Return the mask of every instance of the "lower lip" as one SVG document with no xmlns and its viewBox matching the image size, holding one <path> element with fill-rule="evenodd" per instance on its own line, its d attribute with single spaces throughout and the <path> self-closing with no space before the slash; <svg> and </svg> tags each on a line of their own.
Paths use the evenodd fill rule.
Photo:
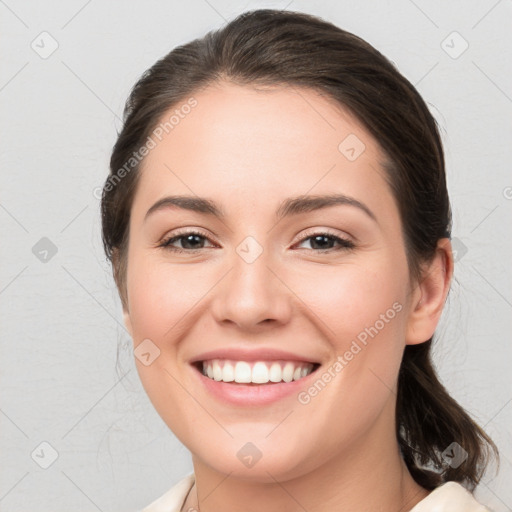
<svg viewBox="0 0 512 512">
<path fill-rule="evenodd" d="M 218 399 L 239 406 L 254 406 L 270 404 L 293 394 L 297 395 L 309 385 L 309 381 L 317 372 L 316 370 L 307 376 L 295 381 L 275 383 L 261 384 L 228 383 L 215 380 L 203 375 L 197 368 L 193 367 L 195 373 L 208 391 Z"/>
</svg>

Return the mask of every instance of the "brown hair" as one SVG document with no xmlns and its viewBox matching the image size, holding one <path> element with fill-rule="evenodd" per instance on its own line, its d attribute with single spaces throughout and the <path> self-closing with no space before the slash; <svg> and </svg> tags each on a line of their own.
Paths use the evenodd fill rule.
<svg viewBox="0 0 512 512">
<path fill-rule="evenodd" d="M 439 239 L 451 236 L 451 213 L 446 184 L 443 148 L 436 122 L 418 92 L 390 61 L 364 40 L 321 19 L 301 13 L 275 10 L 257 10 L 244 13 L 220 29 L 173 50 L 147 70 L 132 89 L 124 110 L 124 124 L 113 150 L 110 163 L 110 174 L 104 186 L 101 206 L 104 250 L 113 267 L 113 272 L 123 305 L 127 309 L 126 276 L 130 212 L 139 174 L 139 162 L 127 168 L 126 164 L 144 143 L 164 114 L 191 95 L 214 82 L 224 80 L 242 85 L 261 86 L 285 85 L 316 90 L 354 114 L 378 142 L 386 157 L 382 165 L 400 211 L 410 273 L 413 280 L 421 279 L 421 264 L 432 259 Z M 425 488 L 432 489 L 446 481 L 458 481 L 473 490 L 480 480 L 492 450 L 498 458 L 498 451 L 493 442 L 448 393 L 437 377 L 430 355 L 432 339 L 418 345 L 408 345 L 405 349 L 399 374 L 396 413 L 396 432 L 403 458 L 414 479 Z M 455 468 L 446 463 L 443 453 L 455 441 L 467 452 L 467 459 Z"/>
</svg>

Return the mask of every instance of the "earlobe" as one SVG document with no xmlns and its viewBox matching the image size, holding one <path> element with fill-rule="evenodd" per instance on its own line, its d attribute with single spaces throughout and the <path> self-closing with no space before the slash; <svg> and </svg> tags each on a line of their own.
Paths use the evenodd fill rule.
<svg viewBox="0 0 512 512">
<path fill-rule="evenodd" d="M 417 344 L 425 342 L 432 337 L 440 319 L 449 289 L 453 272 L 453 258 L 451 244 L 447 237 L 439 240 L 434 258 L 424 269 L 422 278 L 413 292 L 406 334 L 406 344 Z"/>
</svg>

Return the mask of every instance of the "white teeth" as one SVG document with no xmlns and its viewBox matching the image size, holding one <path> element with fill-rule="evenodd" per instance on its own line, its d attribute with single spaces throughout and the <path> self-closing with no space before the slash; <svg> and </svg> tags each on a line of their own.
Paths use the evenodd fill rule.
<svg viewBox="0 0 512 512">
<path fill-rule="evenodd" d="M 265 363 L 261 362 L 257 362 L 252 369 L 252 383 L 267 383 L 269 380 L 269 371 Z"/>
<path fill-rule="evenodd" d="M 218 381 L 222 380 L 223 376 L 223 370 L 222 370 L 218 361 L 214 361 L 213 364 L 213 376 L 214 380 Z"/>
<path fill-rule="evenodd" d="M 240 361 L 236 363 L 234 372 L 235 376 L 235 382 L 240 383 L 251 383 L 251 368 L 249 364 L 245 362 Z"/>
<path fill-rule="evenodd" d="M 211 379 L 217 381 L 243 383 L 265 384 L 269 382 L 278 383 L 283 381 L 287 383 L 293 381 L 298 380 L 305 377 L 311 373 L 314 365 L 310 363 L 283 361 L 266 362 L 262 361 L 253 362 L 225 360 L 216 359 L 203 362 L 203 374 Z"/>
<path fill-rule="evenodd" d="M 269 380 L 274 383 L 281 382 L 282 378 L 282 373 L 281 366 L 279 363 L 275 362 L 271 365 L 269 375 Z"/>
<path fill-rule="evenodd" d="M 233 365 L 224 365 L 223 370 L 222 376 L 222 380 L 225 382 L 233 382 L 235 379 L 235 374 Z"/>
<path fill-rule="evenodd" d="M 291 382 L 293 379 L 294 366 L 293 363 L 289 362 L 287 363 L 286 363 L 283 369 L 282 378 L 285 382 Z"/>
</svg>

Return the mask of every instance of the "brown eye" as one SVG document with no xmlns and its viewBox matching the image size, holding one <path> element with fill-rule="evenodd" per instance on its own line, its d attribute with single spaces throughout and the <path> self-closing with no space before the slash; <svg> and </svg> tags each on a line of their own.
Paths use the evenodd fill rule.
<svg viewBox="0 0 512 512">
<path fill-rule="evenodd" d="M 349 240 L 345 239 L 329 233 L 315 233 L 317 234 L 310 235 L 302 239 L 299 243 L 300 244 L 306 241 L 310 241 L 311 249 L 317 252 L 335 250 L 351 249 L 355 248 L 355 244 Z M 338 244 L 338 248 L 335 248 L 336 244 Z"/>
<path fill-rule="evenodd" d="M 167 250 L 179 252 L 193 252 L 205 248 L 205 241 L 209 239 L 200 232 L 192 231 L 188 231 L 173 236 L 164 240 L 159 246 Z M 181 247 L 173 246 L 176 242 L 180 243 Z"/>
</svg>

